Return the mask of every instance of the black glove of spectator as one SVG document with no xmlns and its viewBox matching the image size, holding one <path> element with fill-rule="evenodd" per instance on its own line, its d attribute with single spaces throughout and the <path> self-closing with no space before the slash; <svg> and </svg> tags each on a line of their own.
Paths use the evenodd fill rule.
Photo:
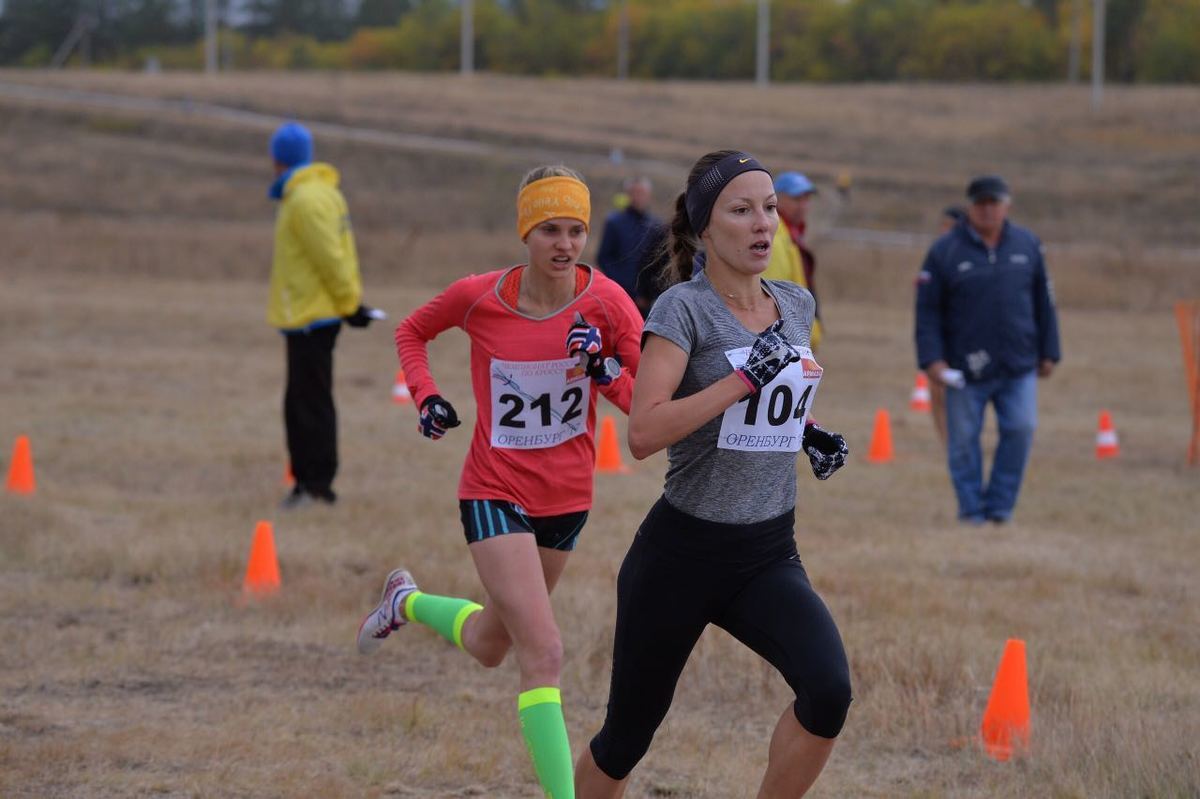
<svg viewBox="0 0 1200 799">
<path fill-rule="evenodd" d="M 438 394 L 427 397 L 421 404 L 418 429 L 421 434 L 433 440 L 437 440 L 444 436 L 448 429 L 456 427 L 461 423 L 453 406 Z"/>
<path fill-rule="evenodd" d="M 344 317 L 344 321 L 352 327 L 359 328 L 365 328 L 376 318 L 371 315 L 373 309 L 368 306 L 360 304 L 353 314 Z"/>
<path fill-rule="evenodd" d="M 845 464 L 849 449 L 842 435 L 826 431 L 813 422 L 809 422 L 804 429 L 803 447 L 810 460 L 814 475 L 820 480 L 826 480 Z"/>
<path fill-rule="evenodd" d="M 746 362 L 737 372 L 755 394 L 759 391 L 779 374 L 785 367 L 801 358 L 800 354 L 782 335 L 783 320 L 778 320 L 757 336 L 754 342 Z"/>
</svg>

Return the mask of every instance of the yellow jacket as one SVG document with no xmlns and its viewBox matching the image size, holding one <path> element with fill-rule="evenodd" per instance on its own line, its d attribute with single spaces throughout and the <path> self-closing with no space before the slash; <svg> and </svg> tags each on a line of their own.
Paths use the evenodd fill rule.
<svg viewBox="0 0 1200 799">
<path fill-rule="evenodd" d="M 768 266 L 762 277 L 773 280 L 786 280 L 808 289 L 804 273 L 802 257 L 798 248 L 792 239 L 785 224 L 781 221 L 773 239 L 771 254 Z M 823 336 L 820 320 L 814 318 L 811 334 L 811 348 L 815 351 L 819 345 Z"/>
<path fill-rule="evenodd" d="M 355 243 L 346 202 L 338 188 L 339 174 L 331 165 L 315 163 L 295 170 L 287 181 L 276 217 L 274 250 L 267 319 L 270 324 L 284 330 L 304 328 L 317 321 L 341 318 L 351 314 L 360 306 L 362 290 Z"/>
</svg>

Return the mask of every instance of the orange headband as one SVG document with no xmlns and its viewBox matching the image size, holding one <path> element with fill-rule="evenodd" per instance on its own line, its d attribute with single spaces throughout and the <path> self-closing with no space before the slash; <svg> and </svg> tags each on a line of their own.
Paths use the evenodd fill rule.
<svg viewBox="0 0 1200 799">
<path fill-rule="evenodd" d="M 575 178 L 564 176 L 555 176 L 534 181 L 519 191 L 517 206 L 518 217 L 517 230 L 522 241 L 539 223 L 556 218 L 567 218 L 580 220 L 588 229 L 590 216 L 590 194 L 585 184 Z"/>
</svg>

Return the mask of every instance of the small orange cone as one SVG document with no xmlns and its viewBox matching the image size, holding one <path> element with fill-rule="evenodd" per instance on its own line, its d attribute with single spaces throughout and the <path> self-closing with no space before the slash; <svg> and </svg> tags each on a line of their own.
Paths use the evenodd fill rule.
<svg viewBox="0 0 1200 799">
<path fill-rule="evenodd" d="M 1104 410 L 1100 412 L 1096 440 L 1096 459 L 1100 460 L 1117 457 L 1119 453 L 1119 445 L 1117 435 L 1109 411 Z"/>
<path fill-rule="evenodd" d="M 280 586 L 280 576 L 273 536 L 272 524 L 268 521 L 259 521 L 256 526 L 243 585 L 243 594 L 267 595 L 276 592 Z"/>
<path fill-rule="evenodd" d="M 601 429 L 597 446 L 596 471 L 602 473 L 625 474 L 631 471 L 622 461 L 616 428 L 614 419 L 606 414 L 601 421 Z"/>
<path fill-rule="evenodd" d="M 406 383 L 405 374 L 403 369 L 398 369 L 396 374 L 392 391 L 392 400 L 394 404 L 403 405 L 412 403 L 412 398 Z"/>
<path fill-rule="evenodd" d="M 997 761 L 1007 761 L 1014 753 L 1028 748 L 1030 737 L 1030 708 L 1028 692 L 1025 641 L 1017 639 L 1009 639 L 1006 643 L 996 675 L 992 692 L 986 707 L 981 726 L 981 739 L 987 754 Z"/>
<path fill-rule="evenodd" d="M 18 494 L 25 494 L 29 495 L 35 493 L 36 487 L 30 444 L 27 436 L 21 435 L 16 438 L 13 449 L 12 458 L 7 478 L 6 487 L 8 492 Z"/>
<path fill-rule="evenodd" d="M 931 395 L 927 376 L 922 372 L 918 372 L 916 376 L 914 387 L 911 394 L 910 401 L 910 409 L 916 412 L 931 412 Z"/>
<path fill-rule="evenodd" d="M 286 486 L 291 486 L 295 484 L 295 479 L 290 460 L 286 462 L 284 475 L 283 478 L 283 484 Z"/>
<path fill-rule="evenodd" d="M 867 460 L 872 463 L 886 463 L 891 461 L 894 456 L 889 414 L 886 409 L 881 408 L 876 411 L 873 431 L 868 453 Z"/>
</svg>

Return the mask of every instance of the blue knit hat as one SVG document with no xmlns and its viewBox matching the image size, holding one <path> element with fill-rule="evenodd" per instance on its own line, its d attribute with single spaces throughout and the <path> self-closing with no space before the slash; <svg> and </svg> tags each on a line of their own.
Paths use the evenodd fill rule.
<svg viewBox="0 0 1200 799">
<path fill-rule="evenodd" d="M 270 141 L 270 151 L 274 160 L 289 168 L 308 164 L 312 161 L 313 153 L 313 142 L 312 135 L 306 127 L 294 121 L 290 121 L 277 128 Z"/>
</svg>

